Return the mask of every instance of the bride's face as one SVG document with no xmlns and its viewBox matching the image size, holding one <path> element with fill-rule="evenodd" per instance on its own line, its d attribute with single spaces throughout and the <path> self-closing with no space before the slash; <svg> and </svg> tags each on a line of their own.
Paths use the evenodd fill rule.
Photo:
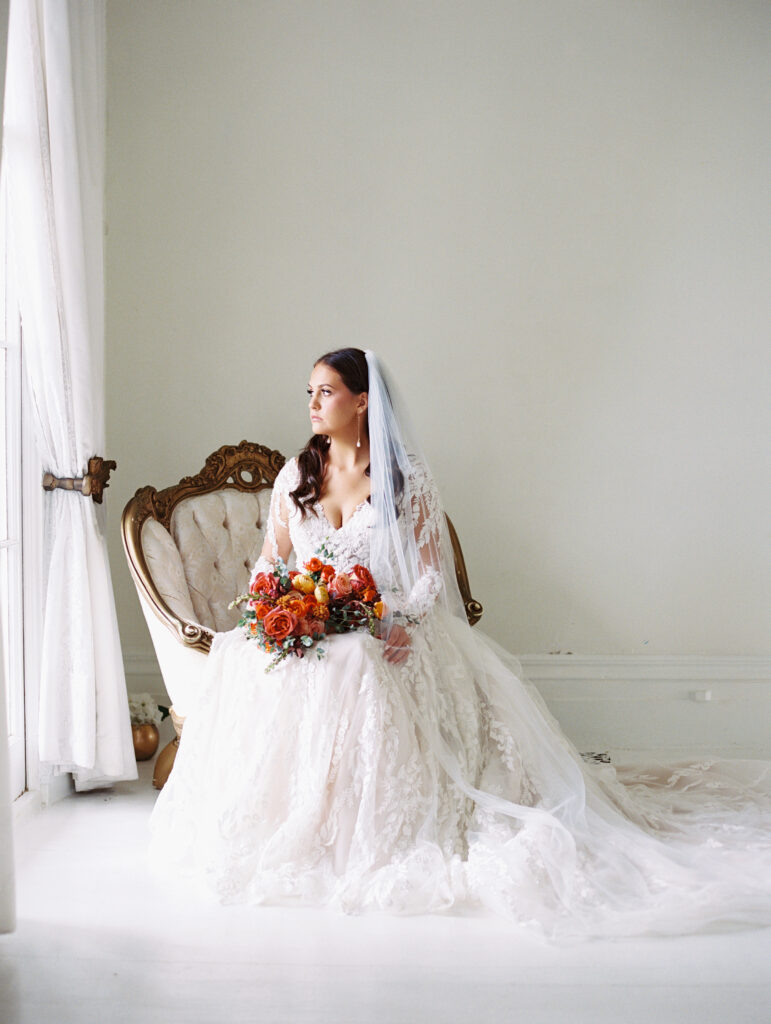
<svg viewBox="0 0 771 1024">
<path fill-rule="evenodd" d="M 322 363 L 318 363 L 314 368 L 308 385 L 309 409 L 312 430 L 316 434 L 324 434 L 330 436 L 346 434 L 357 434 L 357 420 L 366 408 L 367 394 L 357 395 L 350 391 L 337 371 Z"/>
</svg>

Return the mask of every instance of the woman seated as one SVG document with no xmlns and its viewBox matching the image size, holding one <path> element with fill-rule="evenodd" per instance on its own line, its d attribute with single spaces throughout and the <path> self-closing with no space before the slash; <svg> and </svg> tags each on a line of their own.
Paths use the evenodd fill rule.
<svg viewBox="0 0 771 1024">
<path fill-rule="evenodd" d="M 626 784 L 583 763 L 533 688 L 521 681 L 517 660 L 480 632 L 469 629 L 456 583 L 444 513 L 429 470 L 416 449 L 375 354 L 344 348 L 321 357 L 312 369 L 308 389 L 312 437 L 301 453 L 286 464 L 275 481 L 265 544 L 252 576 L 271 575 L 293 555 L 299 568 L 319 556 L 341 575 L 358 566 L 370 573 L 382 599 L 377 629 L 329 634 L 302 658 L 287 656 L 279 663 L 241 628 L 217 636 L 209 657 L 206 686 L 187 720 L 175 767 L 153 813 L 152 861 L 164 871 L 197 877 L 225 901 L 331 903 L 350 911 L 379 908 L 399 913 L 437 912 L 458 905 L 484 906 L 549 935 L 604 935 L 691 931 L 722 921 L 758 923 L 771 921 L 771 807 L 768 764 L 720 762 L 674 770 L 655 786 L 630 777 Z"/>
</svg>

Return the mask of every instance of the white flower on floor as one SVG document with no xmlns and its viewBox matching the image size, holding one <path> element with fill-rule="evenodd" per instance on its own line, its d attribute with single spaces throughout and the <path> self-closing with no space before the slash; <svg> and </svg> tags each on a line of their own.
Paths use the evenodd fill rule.
<svg viewBox="0 0 771 1024">
<path fill-rule="evenodd" d="M 155 699 L 149 693 L 129 694 L 129 707 L 131 722 L 132 725 L 138 725 L 151 724 L 157 726 L 161 723 L 163 716 L 161 711 Z"/>
</svg>

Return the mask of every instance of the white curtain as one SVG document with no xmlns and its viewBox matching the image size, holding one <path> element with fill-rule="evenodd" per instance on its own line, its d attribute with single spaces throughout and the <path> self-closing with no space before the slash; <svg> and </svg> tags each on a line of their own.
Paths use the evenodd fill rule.
<svg viewBox="0 0 771 1024">
<path fill-rule="evenodd" d="M 2 630 L 0 630 L 0 933 L 11 932 L 15 926 L 15 891 L 11 801 L 11 786 L 8 755 L 8 732 L 6 718 L 6 705 L 4 660 L 2 646 Z"/>
<path fill-rule="evenodd" d="M 60 477 L 83 477 L 90 456 L 104 456 L 104 356 L 103 213 L 105 122 L 104 91 L 105 8 L 103 0 L 11 0 L 4 120 L 3 149 L 10 211 L 9 242 L 16 265 L 27 381 L 44 469 Z M 53 772 L 72 771 L 79 790 L 136 777 L 122 662 L 101 510 L 79 492 L 56 490 L 45 495 L 45 602 L 42 635 L 39 723 L 41 768 Z"/>
</svg>

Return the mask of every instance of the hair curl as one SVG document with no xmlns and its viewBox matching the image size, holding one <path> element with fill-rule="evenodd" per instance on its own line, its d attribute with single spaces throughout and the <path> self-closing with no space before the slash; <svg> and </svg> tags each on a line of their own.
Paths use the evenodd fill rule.
<svg viewBox="0 0 771 1024">
<path fill-rule="evenodd" d="M 322 435 L 313 435 L 297 457 L 299 473 L 299 484 L 290 494 L 303 519 L 320 499 L 327 461 L 329 439 Z M 321 364 L 328 366 L 339 374 L 345 386 L 354 394 L 358 395 L 369 391 L 369 374 L 365 352 L 357 348 L 343 348 L 325 354 L 315 361 L 314 366 Z M 363 427 L 368 437 L 368 421 L 365 413 Z M 369 465 L 365 472 L 369 476 Z"/>
</svg>

